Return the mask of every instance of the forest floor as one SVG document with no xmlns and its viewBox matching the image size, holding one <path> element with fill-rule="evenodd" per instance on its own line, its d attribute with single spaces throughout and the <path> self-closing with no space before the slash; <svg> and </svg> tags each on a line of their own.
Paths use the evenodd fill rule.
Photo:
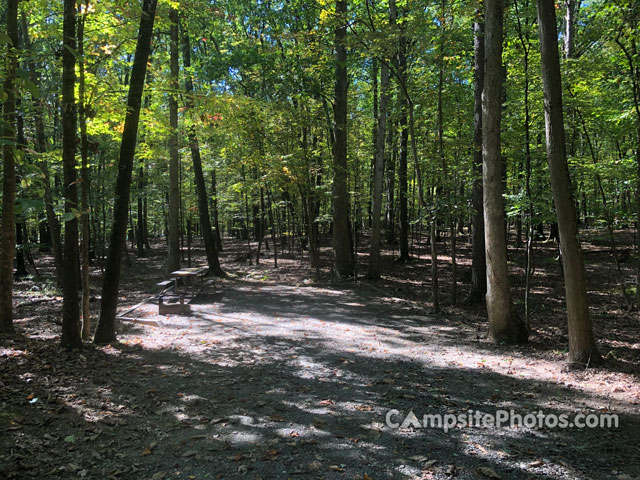
<svg viewBox="0 0 640 480">
<path fill-rule="evenodd" d="M 463 305 L 470 274 L 470 247 L 460 237 L 458 306 L 449 305 L 450 284 L 449 251 L 440 243 L 442 314 L 430 313 L 428 247 L 415 243 L 411 263 L 398 264 L 391 249 L 383 252 L 384 276 L 377 282 L 329 282 L 329 247 L 322 250 L 326 263 L 317 282 L 308 262 L 291 253 L 279 254 L 279 268 L 275 270 L 272 250 L 256 265 L 248 265 L 242 254 L 247 245 L 229 241 L 221 258 L 229 277 L 197 297 L 190 316 L 159 316 L 155 298 L 125 315 L 143 323 L 123 322 L 118 342 L 108 346 L 87 345 L 80 354 L 59 349 L 61 298 L 51 284 L 51 260 L 44 254 L 35 255 L 41 276 L 31 275 L 16 281 L 16 335 L 0 338 L 0 478 L 85 479 L 283 479 L 287 478 L 366 479 L 640 479 L 640 320 L 637 312 L 628 312 L 615 283 L 621 278 L 633 279 L 632 260 L 623 261 L 620 274 L 615 268 L 603 233 L 590 231 L 585 244 L 592 318 L 605 366 L 570 370 L 565 362 L 567 343 L 561 276 L 553 244 L 537 244 L 532 300 L 532 336 L 527 346 L 494 345 L 487 338 L 485 307 Z M 446 432 L 437 428 L 391 428 L 384 422 L 389 409 L 399 411 L 392 419 L 400 422 L 412 410 L 421 421 L 424 414 L 464 414 L 471 410 L 494 415 L 498 409 L 521 414 L 617 414 L 618 428 L 456 427 Z M 160 292 L 156 283 L 167 278 L 163 273 L 164 249 L 156 245 L 145 258 L 134 258 L 122 273 L 120 312 Z M 516 306 L 522 311 L 523 250 L 510 250 Z M 633 238 L 629 232 L 617 232 L 620 248 L 629 251 Z M 96 297 L 99 293 L 100 268 L 91 271 Z M 96 298 L 91 304 L 95 315 L 100 305 Z M 358 260 L 367 260 L 363 247 Z M 200 265 L 202 251 L 194 255 Z"/>
</svg>

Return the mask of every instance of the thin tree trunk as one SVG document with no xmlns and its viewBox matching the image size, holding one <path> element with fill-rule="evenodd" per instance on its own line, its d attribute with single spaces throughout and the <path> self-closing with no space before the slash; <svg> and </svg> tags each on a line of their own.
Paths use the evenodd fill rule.
<svg viewBox="0 0 640 480">
<path fill-rule="evenodd" d="M 84 11 L 78 23 L 78 37 L 79 71 L 79 117 L 81 136 L 81 207 L 82 211 L 81 222 L 82 235 L 81 250 L 82 263 L 81 268 L 82 300 L 82 336 L 83 340 L 89 340 L 91 329 L 90 306 L 89 267 L 89 244 L 90 240 L 89 217 L 89 176 L 88 155 L 87 116 L 85 74 L 84 43 L 84 32 L 86 15 L 90 0 L 86 0 Z"/>
<path fill-rule="evenodd" d="M 137 227 L 136 244 L 138 257 L 145 257 L 144 244 L 144 212 L 143 201 L 144 179 L 144 162 L 140 162 L 137 173 L 137 221 L 136 223 Z"/>
<path fill-rule="evenodd" d="M 179 87 L 179 39 L 178 12 L 176 8 L 171 8 L 169 12 L 170 28 L 170 86 L 169 105 L 170 129 L 168 145 L 169 149 L 169 209 L 168 232 L 168 249 L 167 268 L 168 272 L 179 270 L 181 257 L 180 252 L 179 234 L 180 228 L 180 211 L 179 159 L 178 116 L 178 103 L 177 98 Z"/>
<path fill-rule="evenodd" d="M 388 152 L 387 157 L 388 161 L 386 167 L 386 199 L 385 220 L 384 225 L 386 236 L 386 241 L 388 245 L 392 245 L 395 250 L 396 236 L 396 201 L 395 192 L 396 186 L 395 182 L 397 158 L 396 137 L 395 121 L 388 119 L 387 147 Z"/>
<path fill-rule="evenodd" d="M 24 215 L 18 215 L 15 222 L 16 234 L 16 241 L 17 245 L 16 252 L 16 271 L 13 276 L 18 277 L 28 275 L 25 262 L 25 254 L 26 244 L 30 241 L 23 236 L 25 229 L 25 219 Z M 24 120 L 21 111 L 21 99 L 18 95 L 16 99 L 16 125 L 17 129 L 16 136 L 16 150 L 24 152 L 26 145 L 26 141 L 24 133 Z M 20 184 L 21 178 L 18 174 L 16 181 L 16 188 Z"/>
<path fill-rule="evenodd" d="M 476 21 L 474 25 L 474 134 L 473 169 L 472 202 L 473 209 L 472 218 L 472 248 L 471 287 L 467 302 L 471 304 L 480 303 L 484 300 L 487 289 L 485 242 L 484 233 L 483 191 L 482 140 L 482 93 L 484 81 L 484 29 L 483 12 L 479 9 L 476 13 Z"/>
<path fill-rule="evenodd" d="M 387 118 L 387 110 L 389 98 L 389 85 L 390 75 L 388 62 L 384 61 L 381 67 L 380 96 L 376 139 L 376 153 L 374 165 L 372 210 L 370 255 L 367 276 L 372 279 L 379 278 L 381 271 L 380 253 L 381 233 L 382 194 L 384 167 L 385 133 Z M 389 22 L 392 27 L 395 23 L 396 18 L 395 0 L 390 0 L 389 7 Z"/>
<path fill-rule="evenodd" d="M 527 200 L 527 232 L 526 255 L 525 288 L 524 304 L 525 316 L 525 322 L 529 331 L 531 314 L 530 301 L 531 279 L 533 272 L 533 246 L 534 242 L 533 219 L 533 203 L 531 191 L 531 124 L 529 98 L 530 83 L 529 76 L 529 55 L 531 47 L 529 36 L 529 31 L 523 31 L 518 10 L 518 3 L 516 0 L 515 4 L 519 38 L 523 51 L 524 95 L 524 108 L 525 112 L 524 119 L 525 141 L 525 192 Z M 529 27 L 529 19 L 527 16 L 526 21 L 526 26 Z"/>
<path fill-rule="evenodd" d="M 198 139 L 194 124 L 188 129 L 188 135 L 193 165 L 197 197 L 199 219 L 208 263 L 210 271 L 217 276 L 221 277 L 226 276 L 220 265 L 210 221 L 206 188 L 203 172 Z M 188 73 L 191 66 L 191 53 L 189 35 L 186 30 L 182 32 L 183 50 L 183 66 Z M 193 97 L 194 91 L 192 78 L 189 73 L 185 76 L 186 104 L 187 111 L 193 111 Z"/>
<path fill-rule="evenodd" d="M 516 312 L 511 295 L 507 256 L 503 199 L 501 145 L 500 131 L 501 121 L 501 106 L 503 74 L 502 69 L 502 41 L 504 0 L 485 0 L 485 66 L 484 85 L 482 97 L 483 115 L 482 123 L 483 133 L 483 195 L 485 238 L 485 247 L 487 263 L 487 291 L 486 298 L 489 321 L 489 334 L 495 342 L 518 343 L 527 342 L 528 331 Z"/>
<path fill-rule="evenodd" d="M 63 126 L 63 163 L 65 210 L 66 219 L 65 224 L 63 263 L 65 273 L 63 279 L 62 346 L 68 348 L 78 348 L 82 347 L 78 293 L 80 283 L 78 259 L 78 218 L 76 214 L 78 206 L 76 162 L 75 158 L 77 129 L 77 117 L 75 91 L 76 76 L 75 72 L 76 60 L 75 56 L 76 44 L 76 0 L 64 0 L 64 9 L 63 38 L 64 44 L 63 53 L 62 104 Z"/>
<path fill-rule="evenodd" d="M 558 221 L 566 295 L 569 344 L 569 361 L 589 365 L 598 363 L 601 359 L 597 351 L 591 325 L 586 295 L 586 282 L 584 266 L 579 240 L 575 207 L 567 163 L 562 105 L 562 86 L 558 53 L 555 7 L 553 0 L 538 0 L 538 17 L 544 97 L 547 155 L 550 173 L 551 184 Z"/>
<path fill-rule="evenodd" d="M 410 260 L 409 245 L 408 199 L 407 177 L 408 163 L 408 144 L 409 130 L 407 124 L 407 113 L 413 107 L 409 103 L 408 92 L 403 90 L 403 94 L 400 96 L 401 100 L 400 127 L 401 129 L 400 140 L 399 170 L 398 174 L 399 190 L 398 194 L 399 198 L 399 256 L 398 261 L 403 262 Z M 406 85 L 407 79 L 407 64 L 406 53 L 407 45 L 406 36 L 403 31 L 400 36 L 399 40 L 398 59 L 398 67 L 400 79 L 402 84 Z M 416 172 L 419 172 L 418 160 L 416 154 L 417 150 L 414 150 L 414 160 L 416 168 Z M 420 195 L 422 195 L 421 179 L 419 173 L 416 180 L 419 184 Z M 414 140 L 412 136 L 412 146 L 414 146 Z"/>
<path fill-rule="evenodd" d="M 267 186 L 267 200 L 269 207 L 268 213 L 269 215 L 269 219 L 271 227 L 271 234 L 274 253 L 274 268 L 278 269 L 278 249 L 276 237 L 276 225 L 274 222 L 274 216 L 272 207 L 273 201 L 270 188 Z"/>
<path fill-rule="evenodd" d="M 13 270 L 15 247 L 15 181 L 16 121 L 15 100 L 15 81 L 18 62 L 18 30 L 17 26 L 18 0 L 8 0 L 6 14 L 6 27 L 7 35 L 12 42 L 5 57 L 5 76 L 3 88 L 6 96 L 3 107 L 2 139 L 4 143 L 2 147 L 3 169 L 3 183 L 0 252 L 0 332 L 13 332 Z"/>
<path fill-rule="evenodd" d="M 334 166 L 333 197 L 333 246 L 335 257 L 335 269 L 340 277 L 349 277 L 353 275 L 354 267 L 354 256 L 351 239 L 347 184 L 347 96 L 348 88 L 346 35 L 347 37 L 347 0 L 336 0 L 336 13 L 338 24 L 335 30 L 335 48 L 336 52 L 335 73 L 334 128 L 335 141 L 333 146 Z"/>
<path fill-rule="evenodd" d="M 119 286 L 122 255 L 126 242 L 127 212 L 129 201 L 133 165 L 141 106 L 142 94 L 145 82 L 145 77 L 150 50 L 157 0 L 144 0 L 128 95 L 127 108 L 120 151 L 115 191 L 116 195 L 114 207 L 113 222 L 108 257 L 103 282 L 100 316 L 94 341 L 99 344 L 108 343 L 116 339 L 115 328 L 115 323 Z"/>
<path fill-rule="evenodd" d="M 217 181 L 216 170 L 215 167 L 212 171 L 211 185 L 213 216 L 214 237 L 215 237 L 216 248 L 219 253 L 223 248 L 222 244 L 220 228 L 219 219 L 218 201 L 217 194 Z"/>
</svg>

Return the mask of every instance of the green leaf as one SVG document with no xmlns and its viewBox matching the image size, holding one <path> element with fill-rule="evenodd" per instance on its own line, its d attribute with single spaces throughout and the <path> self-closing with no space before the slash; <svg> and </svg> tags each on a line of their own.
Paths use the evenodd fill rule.
<svg viewBox="0 0 640 480">
<path fill-rule="evenodd" d="M 38 88 L 32 81 L 28 79 L 24 79 L 23 82 L 25 87 L 29 92 L 34 99 L 38 99 L 40 95 L 39 89 Z"/>
</svg>

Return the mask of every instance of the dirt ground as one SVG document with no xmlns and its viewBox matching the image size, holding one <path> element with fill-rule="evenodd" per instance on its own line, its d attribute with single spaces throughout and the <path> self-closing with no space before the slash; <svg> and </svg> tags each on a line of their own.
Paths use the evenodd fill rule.
<svg viewBox="0 0 640 480">
<path fill-rule="evenodd" d="M 134 258 L 123 272 L 120 313 L 145 300 L 150 300 L 124 316 L 118 342 L 109 346 L 87 345 L 80 354 L 59 349 L 61 298 L 51 283 L 51 261 L 47 254 L 35 252 L 39 273 L 16 281 L 16 335 L 0 337 L 0 478 L 85 479 L 385 479 L 640 479 L 640 324 L 637 312 L 627 311 L 617 283 L 620 278 L 633 278 L 633 259 L 623 262 L 618 273 L 602 233 L 589 231 L 585 245 L 592 316 L 600 351 L 607 360 L 604 367 L 574 370 L 565 365 L 567 345 L 561 277 L 554 244 L 537 244 L 533 284 L 531 341 L 522 347 L 496 345 L 488 341 L 484 307 L 464 305 L 470 266 L 470 246 L 460 237 L 458 305 L 449 304 L 451 276 L 447 246 L 440 243 L 442 314 L 431 314 L 428 249 L 422 242 L 414 242 L 412 262 L 398 265 L 393 248 L 384 252 L 384 277 L 377 282 L 329 281 L 329 246 L 324 247 L 320 280 L 296 252 L 279 252 L 277 270 L 271 249 L 258 265 L 248 265 L 241 255 L 246 246 L 228 241 L 221 262 L 230 277 L 208 287 L 194 300 L 190 316 L 158 315 L 156 283 L 167 278 L 163 273 L 164 248 L 156 244 L 146 258 Z M 618 428 L 489 427 L 419 428 L 415 424 L 393 429 L 384 422 L 390 409 L 399 423 L 411 410 L 416 416 L 511 410 L 522 416 L 542 411 L 548 414 L 617 414 Z M 522 311 L 524 251 L 512 247 L 510 256 L 516 304 Z M 94 315 L 99 307 L 100 267 L 92 270 Z M 629 250 L 633 234 L 618 231 L 620 247 Z M 194 265 L 202 263 L 202 250 L 194 251 Z M 359 262 L 366 262 L 365 246 L 360 249 Z"/>
</svg>

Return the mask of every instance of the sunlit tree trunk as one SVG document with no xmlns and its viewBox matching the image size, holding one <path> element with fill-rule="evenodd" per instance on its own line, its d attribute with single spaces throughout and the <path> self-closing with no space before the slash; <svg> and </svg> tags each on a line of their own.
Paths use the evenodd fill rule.
<svg viewBox="0 0 640 480">
<path fill-rule="evenodd" d="M 562 86 L 558 53 L 558 38 L 554 0 L 538 0 L 538 17 L 544 99 L 547 158 L 549 166 L 551 185 L 558 222 L 566 296 L 569 344 L 569 361 L 590 365 L 598 363 L 601 359 L 597 351 L 593 335 L 586 294 L 586 279 L 577 225 L 577 218 L 567 163 L 562 102 Z"/>
<path fill-rule="evenodd" d="M 122 257 L 126 240 L 127 218 L 134 156 L 136 145 L 142 95 L 150 50 L 157 0 L 144 0 L 128 95 L 127 108 L 120 150 L 115 190 L 116 194 L 114 207 L 113 222 L 108 256 L 103 280 L 102 297 L 100 309 L 100 316 L 94 341 L 98 343 L 108 343 L 116 339 L 115 328 L 115 323 Z"/>
<path fill-rule="evenodd" d="M 487 265 L 487 290 L 486 299 L 489 322 L 489 334 L 494 341 L 513 343 L 526 342 L 528 335 L 528 331 L 516 312 L 511 295 L 507 256 L 503 199 L 501 147 L 501 105 L 503 76 L 502 71 L 502 45 L 504 0 L 485 0 L 485 66 L 484 85 L 482 97 L 483 115 L 482 119 L 483 137 L 483 196 L 485 235 L 485 246 Z"/>
</svg>

